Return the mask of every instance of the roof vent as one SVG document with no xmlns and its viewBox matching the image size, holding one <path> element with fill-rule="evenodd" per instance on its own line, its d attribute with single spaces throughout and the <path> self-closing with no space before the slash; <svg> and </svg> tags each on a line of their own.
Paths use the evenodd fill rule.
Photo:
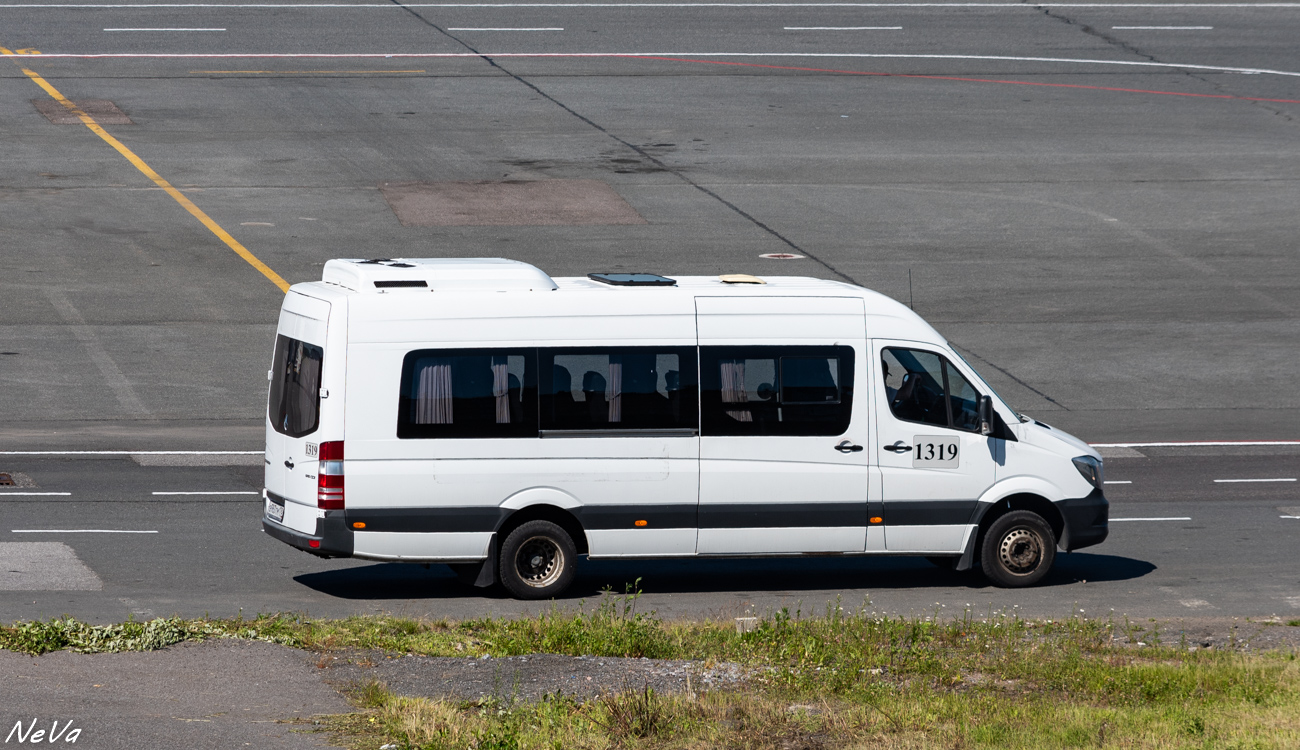
<svg viewBox="0 0 1300 750">
<path fill-rule="evenodd" d="M 353 259 L 339 259 L 327 261 L 321 280 L 357 292 L 374 292 L 387 289 L 427 290 L 437 292 L 553 291 L 557 288 L 555 282 L 537 267 L 521 262 L 496 258 L 457 259 L 453 258 L 407 258 L 399 259 L 378 258 L 369 260 Z"/>
<path fill-rule="evenodd" d="M 768 283 L 760 278 L 752 275 L 744 274 L 723 274 L 718 277 L 723 283 L 732 284 L 754 284 L 763 285 Z"/>
<path fill-rule="evenodd" d="M 616 286 L 676 286 L 676 281 L 672 279 L 653 274 L 643 273 L 589 273 L 588 278 L 595 281 Z"/>
</svg>

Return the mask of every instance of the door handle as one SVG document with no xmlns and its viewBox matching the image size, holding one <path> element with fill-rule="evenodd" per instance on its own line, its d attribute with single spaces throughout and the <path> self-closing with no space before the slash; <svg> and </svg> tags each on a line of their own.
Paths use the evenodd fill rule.
<svg viewBox="0 0 1300 750">
<path fill-rule="evenodd" d="M 835 446 L 836 450 L 842 453 L 848 453 L 859 452 L 863 450 L 863 446 L 852 444 L 851 441 L 845 440 Z"/>
<path fill-rule="evenodd" d="M 902 442 L 904 441 L 897 441 L 895 444 L 883 446 L 883 449 L 891 452 L 900 453 L 906 452 L 910 453 L 913 448 L 909 445 Z"/>
<path fill-rule="evenodd" d="M 294 467 L 294 463 L 291 458 L 284 461 L 285 467 L 292 470 Z"/>
</svg>

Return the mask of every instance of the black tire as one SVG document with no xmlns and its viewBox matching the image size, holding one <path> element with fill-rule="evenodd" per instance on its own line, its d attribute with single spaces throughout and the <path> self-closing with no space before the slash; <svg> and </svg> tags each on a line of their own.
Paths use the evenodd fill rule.
<svg viewBox="0 0 1300 750">
<path fill-rule="evenodd" d="M 957 565 L 960 560 L 960 556 L 926 556 L 925 560 L 935 566 L 946 571 L 954 571 Z"/>
<path fill-rule="evenodd" d="M 1013 511 L 996 519 L 987 530 L 981 548 L 981 563 L 983 572 L 990 582 L 999 587 L 1010 588 L 1026 587 L 1036 584 L 1048 573 L 1054 562 L 1056 541 L 1052 528 L 1040 515 L 1029 511 Z"/>
<path fill-rule="evenodd" d="M 575 575 L 577 554 L 573 540 L 563 528 L 549 521 L 535 520 L 524 523 L 509 534 L 501 547 L 498 570 L 501 583 L 515 598 L 529 600 L 547 599 L 559 595 L 570 585 Z"/>
</svg>

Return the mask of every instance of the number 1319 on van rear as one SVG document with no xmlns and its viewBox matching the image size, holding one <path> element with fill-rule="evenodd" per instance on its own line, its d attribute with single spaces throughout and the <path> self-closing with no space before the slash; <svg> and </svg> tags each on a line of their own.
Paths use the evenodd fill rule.
<svg viewBox="0 0 1300 750">
<path fill-rule="evenodd" d="M 579 554 L 593 559 L 828 555 L 918 555 L 959 571 L 978 566 L 995 585 L 1031 586 L 1049 572 L 1057 549 L 1072 550 L 1103 542 L 1109 529 L 1101 457 L 1084 442 L 1012 411 L 937 332 L 909 309 L 878 293 L 840 282 L 794 277 L 675 277 L 616 273 L 554 279 L 532 265 L 501 259 L 330 260 L 321 281 L 294 285 L 282 305 L 270 374 L 263 529 L 276 538 L 317 556 L 448 564 L 478 586 L 500 583 L 517 598 L 555 597 L 571 583 Z"/>
</svg>

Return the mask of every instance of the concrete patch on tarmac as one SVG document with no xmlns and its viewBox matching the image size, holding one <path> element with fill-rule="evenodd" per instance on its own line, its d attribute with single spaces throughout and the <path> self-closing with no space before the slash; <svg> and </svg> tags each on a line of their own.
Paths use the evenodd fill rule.
<svg viewBox="0 0 1300 750">
<path fill-rule="evenodd" d="M 99 577 L 78 558 L 72 548 L 62 542 L 15 542 L 11 543 L 0 543 L 0 591 L 99 591 L 104 587 Z"/>
<path fill-rule="evenodd" d="M 226 453 L 135 453 L 130 455 L 131 459 L 140 466 L 149 467 L 163 466 L 174 467 L 219 466 L 259 466 L 265 463 L 265 455 L 260 452 L 252 454 Z"/>
<path fill-rule="evenodd" d="M 288 722 L 323 714 L 347 713 L 353 709 L 320 678 L 319 671 L 301 652 L 267 643 L 223 640 L 181 644 L 161 651 L 108 654 L 84 654 L 62 651 L 35 657 L 0 650 L 0 723 L 6 732 L 20 719 L 25 725 L 35 717 L 39 728 L 48 729 L 52 721 L 67 722 L 82 730 L 76 746 L 94 748 L 265 748 L 273 750 L 330 747 L 328 735 L 311 732 L 309 725 Z"/>
<path fill-rule="evenodd" d="M 100 125 L 134 125 L 134 121 L 112 101 L 101 99 L 89 99 L 71 102 L 80 110 L 91 117 Z M 81 124 L 81 119 L 60 102 L 53 99 L 32 99 L 35 108 L 53 124 Z"/>
<path fill-rule="evenodd" d="M 648 223 L 613 188 L 603 181 L 590 179 L 558 180 L 487 182 L 403 183 L 384 183 L 379 187 L 385 199 L 403 226 L 435 227 L 442 226 L 571 226 L 594 225 L 638 225 Z"/>
</svg>

